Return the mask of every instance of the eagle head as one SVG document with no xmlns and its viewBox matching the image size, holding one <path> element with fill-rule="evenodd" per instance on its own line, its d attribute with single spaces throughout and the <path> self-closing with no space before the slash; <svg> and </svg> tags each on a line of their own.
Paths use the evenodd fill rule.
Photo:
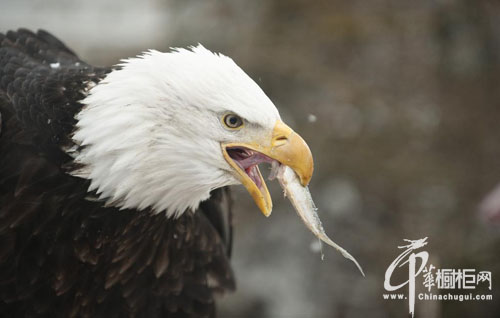
<svg viewBox="0 0 500 318">
<path fill-rule="evenodd" d="M 89 91 L 87 97 L 82 101 L 83 107 L 76 117 L 77 123 L 73 139 L 80 149 L 74 158 L 81 168 L 72 172 L 73 175 L 90 179 L 89 191 L 95 191 L 101 200 L 121 208 L 145 209 L 149 208 L 158 213 L 165 211 L 168 216 L 178 216 L 187 210 L 197 208 L 200 202 L 208 198 L 211 190 L 228 185 L 243 184 L 246 188 L 263 214 L 269 216 L 272 209 L 271 197 L 258 167 L 263 162 L 288 166 L 293 169 L 304 186 L 308 184 L 313 172 L 312 154 L 304 140 L 283 122 L 276 107 L 256 83 L 228 57 L 213 53 L 200 45 L 189 49 L 175 49 L 167 53 L 151 50 L 135 58 L 125 60 Z"/>
</svg>

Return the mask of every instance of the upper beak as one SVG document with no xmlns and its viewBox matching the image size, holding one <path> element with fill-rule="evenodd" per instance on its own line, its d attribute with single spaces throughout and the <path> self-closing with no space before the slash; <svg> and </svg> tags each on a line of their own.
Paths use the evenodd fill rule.
<svg viewBox="0 0 500 318">
<path fill-rule="evenodd" d="M 258 176 L 262 180 L 260 188 L 252 180 L 228 154 L 227 148 L 234 147 L 243 147 L 256 151 L 293 169 L 298 176 L 303 186 L 308 185 L 313 173 L 313 160 L 311 152 L 305 141 L 287 125 L 278 120 L 273 130 L 270 138 L 268 137 L 264 140 L 256 140 L 246 143 L 231 143 L 222 145 L 223 154 L 227 162 L 235 169 L 237 177 L 246 188 L 253 198 L 255 202 L 265 216 L 270 216 L 272 209 L 272 201 L 269 192 L 260 172 L 258 170 Z"/>
</svg>

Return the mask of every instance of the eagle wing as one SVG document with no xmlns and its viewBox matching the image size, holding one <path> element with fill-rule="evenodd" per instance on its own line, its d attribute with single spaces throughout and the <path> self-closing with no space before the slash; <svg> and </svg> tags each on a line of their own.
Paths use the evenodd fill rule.
<svg viewBox="0 0 500 318">
<path fill-rule="evenodd" d="M 176 219 L 167 219 L 164 214 L 154 215 L 151 211 L 119 210 L 88 199 L 88 181 L 67 175 L 64 167 L 71 164 L 72 158 L 60 149 L 72 145 L 70 135 L 75 124 L 74 116 L 82 107 L 79 101 L 85 97 L 89 86 L 101 80 L 111 69 L 94 67 L 82 61 L 60 41 L 45 31 L 19 30 L 0 35 L 0 316 L 10 317 L 25 316 L 74 317 L 212 317 L 215 311 L 214 293 L 234 289 L 234 278 L 228 261 L 231 245 L 231 228 L 229 192 L 226 188 L 215 190 L 210 199 L 202 203 L 197 212 L 188 211 Z"/>
</svg>

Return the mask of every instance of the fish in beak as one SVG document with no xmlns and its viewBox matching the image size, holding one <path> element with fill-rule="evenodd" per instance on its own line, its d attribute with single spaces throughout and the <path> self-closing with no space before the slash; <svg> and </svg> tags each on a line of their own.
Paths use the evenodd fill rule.
<svg viewBox="0 0 500 318">
<path fill-rule="evenodd" d="M 249 143 L 231 143 L 223 145 L 223 153 L 226 160 L 232 167 L 236 173 L 236 176 L 248 191 L 261 211 L 266 217 L 270 215 L 272 210 L 272 201 L 269 192 L 258 167 L 259 163 L 277 163 L 289 166 L 297 173 L 301 181 L 304 186 L 308 184 L 313 174 L 313 162 L 312 155 L 307 145 L 303 139 L 290 128 L 282 122 L 278 121 L 273 130 L 270 140 L 260 140 Z"/>
<path fill-rule="evenodd" d="M 235 175 L 246 188 L 263 214 L 267 217 L 272 213 L 272 199 L 258 167 L 259 163 L 270 163 L 272 168 L 269 179 L 277 178 L 285 194 L 289 198 L 297 213 L 317 238 L 341 252 L 343 256 L 353 261 L 364 276 L 362 269 L 355 259 L 346 251 L 330 239 L 326 234 L 322 226 L 307 186 L 312 176 L 314 168 L 312 154 L 306 142 L 288 126 L 281 121 L 277 121 L 269 139 L 245 143 L 232 143 L 222 144 L 222 150 L 225 159 L 234 170 Z"/>
</svg>

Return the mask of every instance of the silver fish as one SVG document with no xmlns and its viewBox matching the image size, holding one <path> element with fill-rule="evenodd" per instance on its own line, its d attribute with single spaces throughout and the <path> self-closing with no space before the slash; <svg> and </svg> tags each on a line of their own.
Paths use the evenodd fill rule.
<svg viewBox="0 0 500 318">
<path fill-rule="evenodd" d="M 317 209 L 313 201 L 309 190 L 307 186 L 303 187 L 296 173 L 291 168 L 285 165 L 275 164 L 273 162 L 270 178 L 271 179 L 277 178 L 281 186 L 284 191 L 285 197 L 288 197 L 298 214 L 309 229 L 317 238 L 336 249 L 338 251 L 346 258 L 354 262 L 363 276 L 365 276 L 363 270 L 354 257 L 343 248 L 331 240 L 326 234 L 317 213 Z"/>
</svg>

